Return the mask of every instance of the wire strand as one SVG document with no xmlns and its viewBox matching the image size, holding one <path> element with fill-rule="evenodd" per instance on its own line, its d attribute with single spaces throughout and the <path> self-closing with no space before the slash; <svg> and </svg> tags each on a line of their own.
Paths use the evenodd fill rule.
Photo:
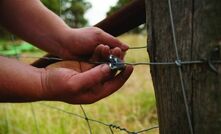
<svg viewBox="0 0 221 134">
<path fill-rule="evenodd" d="M 129 47 L 129 51 L 131 49 L 132 50 L 139 49 L 143 49 L 149 47 L 146 45 L 144 46 L 133 47 Z"/>
<path fill-rule="evenodd" d="M 184 101 L 184 102 L 186 113 L 187 118 L 190 132 L 190 134 L 193 134 L 193 128 L 191 119 L 190 114 L 189 106 L 188 105 L 186 92 L 184 84 L 183 76 L 181 68 L 181 65 L 176 66 L 178 67 L 179 74 L 181 85 L 182 93 Z M 180 61 L 180 57 L 178 52 L 177 41 L 176 36 L 174 23 L 173 16 L 172 8 L 171 4 L 171 0 L 168 0 L 169 11 L 171 26 L 172 29 L 173 43 L 175 50 L 177 61 Z"/>
<path fill-rule="evenodd" d="M 202 60 L 197 60 L 193 61 L 178 61 L 180 62 L 175 61 L 159 62 L 134 62 L 136 63 L 130 62 L 123 62 L 119 64 L 121 64 L 137 66 L 138 65 L 175 65 L 179 64 L 181 65 L 198 64 L 208 64 L 208 61 Z M 13 56 L 0 54 L 0 56 L 11 58 L 15 58 L 17 59 L 18 57 L 18 60 L 23 58 L 26 59 L 39 59 L 50 60 L 61 61 L 65 61 L 65 60 L 60 58 L 54 57 L 45 57 L 29 56 Z M 96 62 L 84 61 L 82 62 L 86 62 L 90 64 L 100 65 L 101 64 L 106 64 L 109 62 Z M 211 62 L 214 64 L 220 64 L 221 62 L 221 60 L 215 60 Z"/>
<path fill-rule="evenodd" d="M 114 124 L 111 124 L 105 123 L 101 121 L 89 118 L 86 115 L 86 118 L 84 114 L 84 116 L 70 112 L 67 111 L 57 107 L 53 106 L 43 103 L 38 103 L 41 105 L 47 107 L 51 109 L 58 110 L 56 111 L 62 112 L 66 114 L 68 114 L 79 118 L 93 122 L 109 127 L 110 131 L 113 132 L 112 128 L 117 129 L 121 131 L 123 131 L 127 133 L 127 134 L 131 134 L 140 133 L 147 132 L 157 128 L 159 127 L 157 126 L 152 127 L 142 130 L 136 132 L 130 131 L 127 129 Z M 81 110 L 84 111 L 83 114 L 85 113 L 86 114 L 85 110 L 83 109 Z M 83 108 L 82 106 L 80 107 Z"/>
<path fill-rule="evenodd" d="M 80 105 L 80 107 L 84 115 L 86 121 L 89 129 L 89 133 L 92 134 L 92 131 L 89 120 L 88 121 L 88 117 L 82 105 Z"/>
</svg>

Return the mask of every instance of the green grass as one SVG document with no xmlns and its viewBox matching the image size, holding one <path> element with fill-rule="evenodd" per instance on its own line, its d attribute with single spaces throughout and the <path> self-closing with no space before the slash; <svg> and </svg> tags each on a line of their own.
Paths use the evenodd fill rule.
<svg viewBox="0 0 221 134">
<path fill-rule="evenodd" d="M 155 100 L 151 78 L 149 71 L 149 67 L 145 66 L 136 66 L 134 72 L 125 85 L 117 92 L 110 96 L 94 104 L 88 105 L 83 106 L 89 118 L 101 121 L 107 123 L 112 123 L 126 128 L 130 130 L 135 131 L 150 127 L 157 124 L 157 118 L 156 113 Z M 87 124 L 85 120 L 75 117 L 41 105 L 41 103 L 45 103 L 54 106 L 58 107 L 67 111 L 81 115 L 83 115 L 82 111 L 78 105 L 71 105 L 60 102 L 37 102 L 32 104 L 35 112 L 37 125 L 39 129 L 40 134 L 85 134 L 89 133 Z M 34 116 L 33 116 L 30 103 L 23 104 L 0 104 L 0 134 L 38 134 L 35 126 Z M 129 50 L 126 56 L 126 62 L 133 62 L 148 61 L 148 57 L 145 49 L 141 50 Z M 131 35 L 123 35 L 119 39 L 131 46 L 142 46 L 146 44 L 146 40 L 145 36 Z M 95 134 L 111 134 L 109 128 L 96 123 L 91 123 L 92 131 Z M 146 133 L 149 134 L 157 134 L 158 130 L 157 129 Z M 117 134 L 124 134 L 126 133 L 115 130 L 113 131 Z M 37 53 L 36 55 L 41 55 L 41 53 Z M 28 52 L 26 55 L 30 55 Z"/>
</svg>

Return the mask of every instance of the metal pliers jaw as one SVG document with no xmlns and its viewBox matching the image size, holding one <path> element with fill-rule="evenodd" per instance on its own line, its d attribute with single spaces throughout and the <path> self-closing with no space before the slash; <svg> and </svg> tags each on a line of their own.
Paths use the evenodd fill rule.
<svg viewBox="0 0 221 134">
<path fill-rule="evenodd" d="M 125 65 L 122 60 L 117 57 L 113 55 L 110 55 L 108 59 L 108 64 L 111 70 L 123 70 L 125 67 Z"/>
</svg>

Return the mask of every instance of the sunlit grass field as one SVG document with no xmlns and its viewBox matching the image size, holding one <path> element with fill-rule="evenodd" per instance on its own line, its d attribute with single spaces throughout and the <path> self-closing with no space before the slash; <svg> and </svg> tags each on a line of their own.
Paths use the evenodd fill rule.
<svg viewBox="0 0 221 134">
<path fill-rule="evenodd" d="M 94 104 L 88 105 L 83 106 L 87 115 L 91 119 L 93 119 L 104 122 L 108 124 L 115 124 L 132 131 L 137 131 L 154 126 L 158 124 L 157 120 L 155 103 L 155 99 L 153 89 L 152 82 L 148 66 L 136 66 L 132 75 L 125 85 L 117 92 L 110 96 Z M 60 102 L 35 102 L 37 103 L 13 104 L 0 104 L 0 134 L 88 134 L 89 130 L 87 124 L 85 120 L 41 105 L 42 103 L 51 105 L 72 113 L 83 115 L 80 106 L 76 105 L 71 105 Z M 145 48 L 141 50 L 128 50 L 125 61 L 128 62 L 144 62 L 148 61 L 148 56 Z M 146 35 L 124 35 L 118 38 L 132 47 L 137 46 L 144 46 L 146 43 Z M 111 130 L 107 127 L 91 121 L 92 134 L 111 134 Z M 146 134 L 158 134 L 158 129 L 143 133 Z M 113 129 L 115 134 L 125 134 L 125 132 L 120 131 L 116 129 Z M 22 61 L 29 62 L 34 59 L 21 59 Z M 43 53 L 38 53 L 36 54 L 32 54 L 32 56 L 39 56 Z M 27 52 L 28 53 L 22 54 L 28 56 L 31 54 Z"/>
</svg>

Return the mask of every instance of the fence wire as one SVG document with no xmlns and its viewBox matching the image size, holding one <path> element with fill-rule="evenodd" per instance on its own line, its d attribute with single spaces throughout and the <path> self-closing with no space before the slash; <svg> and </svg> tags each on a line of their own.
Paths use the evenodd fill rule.
<svg viewBox="0 0 221 134">
<path fill-rule="evenodd" d="M 181 61 L 181 58 L 178 52 L 177 42 L 176 35 L 176 30 L 174 25 L 174 21 L 172 7 L 171 0 L 168 0 L 169 13 L 171 26 L 173 41 L 173 43 L 175 51 L 176 59 L 175 61 L 159 62 L 140 62 L 134 63 L 124 62 L 119 64 L 138 66 L 136 65 L 172 65 L 177 67 L 179 75 L 182 93 L 184 103 L 186 112 L 186 116 L 188 121 L 189 129 L 190 134 L 194 134 L 193 130 L 192 121 L 190 116 L 190 112 L 187 99 L 186 90 L 184 83 L 183 74 L 181 67 L 184 65 L 195 64 L 208 64 L 208 68 L 209 66 L 214 71 L 213 64 L 221 64 L 221 60 L 215 60 L 211 61 L 211 59 L 206 60 L 186 61 Z M 158 129 L 158 125 L 143 129 L 144 130 L 133 131 L 129 130 L 126 128 L 115 124 L 103 122 L 92 118 L 89 118 L 86 111 L 84 109 L 82 105 L 80 105 L 83 115 L 78 114 L 50 105 L 43 103 L 39 103 L 39 105 L 55 110 L 62 113 L 70 115 L 74 117 L 82 119 L 86 121 L 88 127 L 88 131 L 90 134 L 94 133 L 92 132 L 91 123 L 96 123 L 102 125 L 108 128 L 109 129 L 111 134 L 114 134 L 114 129 L 119 130 L 128 134 L 136 134 L 148 132 L 154 129 Z M 16 49 L 15 48 L 16 55 L 12 56 L 0 54 L 0 56 L 4 56 L 6 57 L 19 59 L 23 58 L 30 59 L 43 59 L 48 60 L 63 61 L 63 59 L 59 58 L 51 57 L 47 57 L 27 56 L 23 56 L 18 54 Z M 31 111 L 32 113 L 36 131 L 37 134 L 41 134 L 40 133 L 34 107 L 33 104 L 30 104 Z M 147 45 L 144 46 L 134 47 L 129 48 L 129 50 L 143 49 L 147 48 Z M 62 0 L 59 0 L 60 5 L 59 10 L 59 15 L 61 18 L 62 12 L 62 8 L 61 3 L 62 5 Z M 95 64 L 104 64 L 108 62 L 90 62 L 88 63 Z M 6 117 L 5 121 L 7 125 L 7 132 L 9 127 L 7 117 Z M 14 41 L 14 36 L 11 36 L 11 40 Z"/>
<path fill-rule="evenodd" d="M 193 128 L 191 119 L 190 114 L 190 112 L 187 99 L 186 90 L 184 85 L 183 74 L 181 67 L 182 64 L 178 64 L 177 64 L 178 72 L 179 70 L 179 75 L 181 86 L 182 93 L 184 101 L 186 112 L 186 114 L 188 121 L 190 134 L 193 134 Z M 178 51 L 177 42 L 175 28 L 174 24 L 173 15 L 172 9 L 171 0 L 168 0 L 169 14 L 170 15 L 171 27 L 172 31 L 173 43 L 175 50 L 177 61 L 176 59 L 177 63 L 178 63 L 181 61 Z"/>
</svg>

